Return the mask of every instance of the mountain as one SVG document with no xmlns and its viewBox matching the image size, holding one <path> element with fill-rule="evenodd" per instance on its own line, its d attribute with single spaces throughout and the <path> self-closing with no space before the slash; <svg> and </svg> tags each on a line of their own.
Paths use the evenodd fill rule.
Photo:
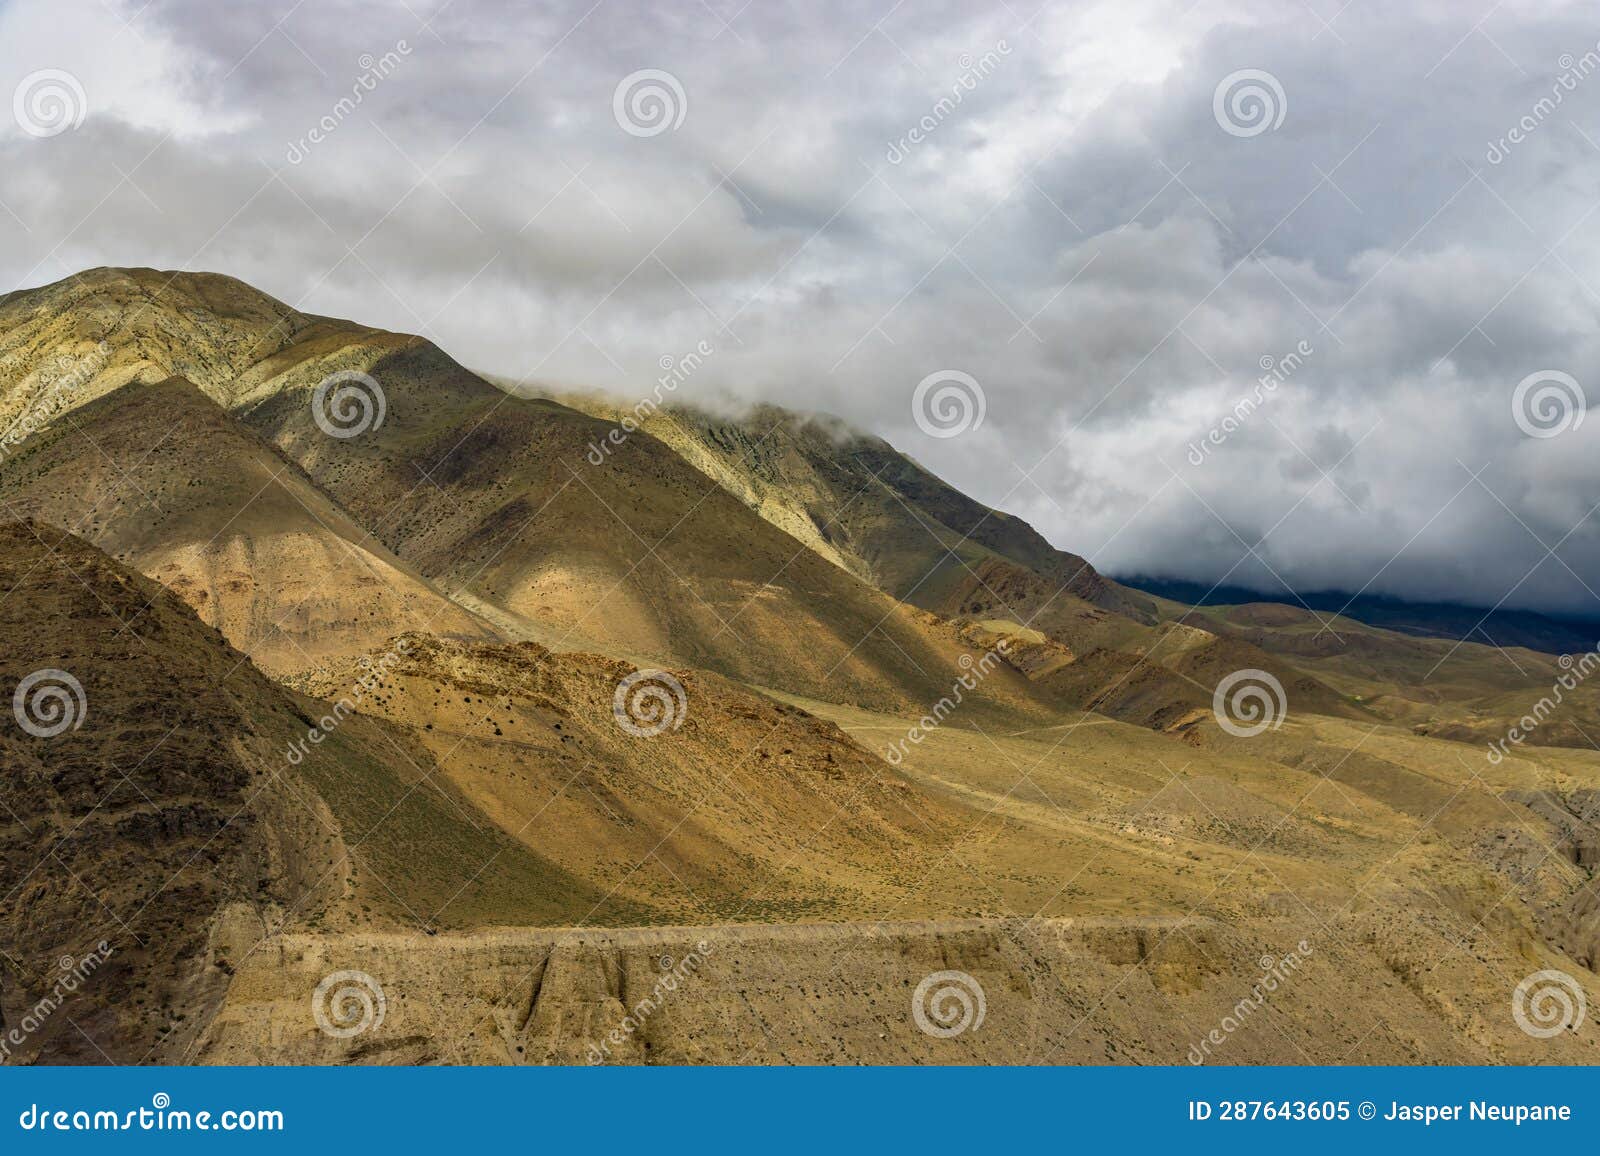
<svg viewBox="0 0 1600 1156">
<path fill-rule="evenodd" d="M 1467 739 L 1485 729 L 1445 702 L 1411 694 L 1376 668 L 1353 677 L 1341 639 L 1316 636 L 1312 654 L 1297 631 L 1253 632 L 1117 585 L 1013 518 L 968 499 L 883 442 L 831 420 L 762 407 L 735 419 L 673 404 L 643 413 L 641 429 L 622 437 L 617 421 L 642 410 L 595 397 L 520 398 L 492 386 L 423 340 L 297 312 L 230 277 L 97 269 L 52 286 L 0 298 L 0 406 L 29 437 L 0 438 L 0 499 L 91 537 L 183 593 L 235 643 L 281 675 L 348 658 L 416 628 L 470 641 L 530 639 L 557 650 L 588 649 L 649 664 L 699 668 L 811 700 L 913 711 L 945 698 L 979 645 L 1033 630 L 1060 647 L 1025 670 L 1010 662 L 972 691 L 969 710 L 1020 725 L 1080 707 L 1156 728 L 1202 724 L 1218 673 L 1265 669 L 1304 706 L 1358 718 L 1372 713 Z M 1472 699 L 1499 714 L 1517 681 L 1473 676 Z M 1392 635 L 1375 645 L 1402 674 L 1413 667 Z M 335 582 L 305 582 L 341 558 Z M 212 404 L 183 398 L 180 373 Z M 1573 727 L 1546 731 L 1554 742 L 1580 741 Z M 172 513 L 143 509 L 158 490 Z"/>
<path fill-rule="evenodd" d="M 1142 723 L 1196 706 L 1208 694 L 1172 670 L 1145 681 L 1168 692 L 1122 712 L 1121 681 L 1210 636 L 1158 624 L 1154 602 L 1107 581 L 1082 559 L 1055 549 L 1023 522 L 969 500 L 884 443 L 823 420 L 761 410 L 750 426 L 671 408 L 624 438 L 594 401 L 514 397 L 467 371 L 427 341 L 299 313 L 226 276 L 96 269 L 62 283 L 0 299 L 0 360 L 21 370 L 3 390 L 4 413 L 49 414 L 49 461 L 18 461 L 19 514 L 37 512 L 69 530 L 84 529 L 151 574 L 175 580 L 239 644 L 282 674 L 358 653 L 398 630 L 428 628 L 459 637 L 530 639 L 558 650 L 584 648 L 655 664 L 698 667 L 810 699 L 908 711 L 941 700 L 974 657 L 961 623 L 1001 621 L 1042 630 L 1077 653 L 1114 652 L 1048 687 L 1006 664 L 974 691 L 975 709 L 1015 723 L 1044 721 L 1051 710 L 1093 702 Z M 182 533 L 147 542 L 153 521 L 128 507 L 130 471 L 149 489 L 163 472 L 238 503 L 240 480 L 254 475 L 218 452 L 202 462 L 157 442 L 161 407 L 186 408 L 165 393 L 129 414 L 132 396 L 169 385 L 180 374 L 214 404 L 185 419 L 227 428 L 233 458 L 253 458 L 283 509 L 224 525 L 177 518 Z M 299 561 L 309 549 L 347 558 L 346 574 L 315 601 L 302 602 Z M 87 495 L 130 516 L 89 522 L 63 493 Z M 239 560 L 260 553 L 259 584 L 242 576 Z M 106 464 L 99 440 L 131 447 Z M 135 430 L 94 436 L 99 420 Z"/>
<path fill-rule="evenodd" d="M 79 409 L 133 382 L 154 384 L 179 374 L 290 463 L 370 536 L 369 553 L 391 555 L 452 601 L 509 636 L 533 638 L 560 649 L 586 647 L 655 662 L 706 667 L 736 679 L 823 698 L 905 708 L 940 697 L 959 674 L 964 649 L 950 630 L 828 563 L 730 496 L 663 443 L 644 434 L 631 439 L 600 468 L 585 461 L 589 445 L 609 432 L 606 424 L 556 402 L 512 397 L 467 371 L 429 343 L 348 323 L 302 315 L 227 277 L 97 269 L 67 282 L 0 299 L 0 357 L 26 369 L 6 384 L 0 416 L 50 408 L 56 425 L 71 425 Z M 359 374 L 355 397 L 368 403 L 367 429 L 338 429 L 331 410 L 314 406 L 321 383 L 338 374 Z M 987 693 L 1027 712 L 1033 698 L 1026 681 L 1008 673 L 993 681 Z M 67 387 L 35 368 L 47 362 L 81 367 Z M 353 611 L 334 623 L 351 640 L 367 632 Z M 401 589 L 386 617 L 393 620 L 421 594 Z"/>
<path fill-rule="evenodd" d="M 763 518 L 883 592 L 952 621 L 977 625 L 999 638 L 1020 629 L 1042 633 L 1059 646 L 1046 678 L 1034 653 L 1029 676 L 1041 694 L 1057 706 L 1083 706 L 1140 725 L 1167 727 L 1189 723 L 1208 713 L 1217 676 L 1250 667 L 1275 669 L 1307 705 L 1340 714 L 1350 709 L 1342 696 L 1258 647 L 1204 630 L 1162 624 L 1157 602 L 1105 578 L 1081 557 L 1054 548 L 1025 522 L 969 499 L 881 440 L 853 430 L 837 419 L 760 406 L 734 417 L 677 404 L 630 409 L 600 395 L 562 395 L 558 399 L 613 423 L 627 418 L 674 449 Z"/>
<path fill-rule="evenodd" d="M 0 638 L 0 689 L 16 696 L 0 727 L 0 1017 L 2 1062 L 1185 1062 L 1273 966 L 1285 981 L 1207 1062 L 1595 1062 L 1600 1036 L 1589 1022 L 1545 1040 L 1523 1032 L 1508 1008 L 1522 978 L 1555 970 L 1593 992 L 1599 951 L 1600 682 L 1593 659 L 1399 633 L 1342 616 L 1265 603 L 1195 606 L 1117 584 L 1013 518 L 968 499 L 884 442 L 830 419 L 764 408 L 733 416 L 669 404 L 643 416 L 623 399 L 513 396 L 418 338 L 300 313 L 226 276 L 97 270 L 0 300 Z M 920 1030 L 911 1000 L 929 977 L 958 970 L 982 988 L 993 1027 L 949 1040 Z M 353 981 L 365 1022 L 345 1033 L 318 1022 L 330 984 Z"/>
<path fill-rule="evenodd" d="M 1374 626 L 1419 637 L 1472 641 L 1492 646 L 1519 647 L 1554 654 L 1590 652 L 1600 646 L 1600 618 L 1557 618 L 1529 611 L 1412 601 L 1392 597 L 1331 591 L 1300 592 L 1288 596 L 1228 585 L 1213 588 L 1200 582 L 1136 575 L 1121 578 L 1123 584 L 1166 600 L 1200 606 L 1244 606 L 1259 604 L 1293 606 L 1329 615 L 1340 615 Z"/>
</svg>

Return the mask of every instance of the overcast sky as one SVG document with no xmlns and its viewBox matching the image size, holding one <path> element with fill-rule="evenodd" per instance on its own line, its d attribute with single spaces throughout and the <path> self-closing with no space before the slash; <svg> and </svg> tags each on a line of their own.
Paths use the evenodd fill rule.
<svg viewBox="0 0 1600 1156">
<path fill-rule="evenodd" d="M 0 133 L 0 286 L 33 286 L 103 263 L 232 273 L 299 307 L 429 336 L 466 364 L 542 387 L 597 387 L 642 396 L 670 358 L 707 343 L 715 352 L 677 393 L 688 400 L 759 399 L 840 414 L 1108 570 L 1311 590 L 1331 587 L 1572 612 L 1600 607 L 1600 416 L 1580 421 L 1584 401 L 1600 402 L 1600 9 L 1550 0 L 1247 0 L 955 3 L 584 0 L 578 3 L 0 0 Z"/>
</svg>

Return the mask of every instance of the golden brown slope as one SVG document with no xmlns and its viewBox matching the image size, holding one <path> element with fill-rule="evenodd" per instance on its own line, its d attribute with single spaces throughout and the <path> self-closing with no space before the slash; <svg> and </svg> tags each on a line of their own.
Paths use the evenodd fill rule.
<svg viewBox="0 0 1600 1156">
<path fill-rule="evenodd" d="M 0 466 L 0 512 L 12 517 L 37 517 L 88 539 L 171 588 L 259 665 L 274 673 L 302 669 L 331 657 L 359 653 L 408 628 L 480 638 L 494 637 L 486 625 L 450 602 L 363 530 L 286 458 L 242 427 L 190 383 L 177 378 L 154 384 L 131 383 L 83 405 L 12 452 Z"/>
<path fill-rule="evenodd" d="M 661 912 L 671 921 L 747 921 L 867 917 L 907 897 L 909 870 L 976 816 L 932 802 L 834 725 L 703 672 L 636 672 L 630 665 L 592 655 L 552 653 L 536 645 L 470 646 L 410 635 L 362 710 L 407 726 L 440 762 L 443 773 L 511 835 L 576 875 Z M 354 662 L 308 679 L 308 690 L 331 698 L 362 669 Z M 617 694 L 628 678 L 640 680 L 619 700 Z"/>
</svg>

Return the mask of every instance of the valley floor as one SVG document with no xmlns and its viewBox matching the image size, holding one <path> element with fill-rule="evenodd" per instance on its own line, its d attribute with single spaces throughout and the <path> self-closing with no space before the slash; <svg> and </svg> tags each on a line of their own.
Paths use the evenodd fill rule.
<svg viewBox="0 0 1600 1156">
<path fill-rule="evenodd" d="M 914 784 L 959 810 L 966 822 L 901 872 L 917 880 L 875 918 L 819 923 L 413 932 L 286 933 L 259 945 L 240 966 L 210 1030 L 187 1058 L 210 1063 L 1420 1063 L 1597 1063 L 1600 1043 L 1592 1023 L 1553 1039 L 1535 1039 L 1516 1027 L 1511 994 L 1525 974 L 1551 966 L 1592 928 L 1560 914 L 1578 870 L 1527 808 L 1506 798 L 1539 772 L 1508 762 L 1491 781 L 1458 756 L 1462 748 L 1393 729 L 1307 715 L 1285 724 L 1268 759 L 1254 747 L 1189 747 L 1150 731 L 1087 714 L 1057 725 L 996 734 L 950 723 L 913 746 L 902 768 Z M 368 975 L 385 995 L 381 1024 L 347 1040 L 330 1037 L 306 1016 L 306 993 L 339 969 Z M 872 750 L 903 734 L 913 720 L 804 701 Z M 969 1026 L 950 1037 L 924 1031 L 916 1015 L 943 987 L 947 1011 Z M 1600 784 L 1600 759 L 1564 750 L 1553 755 L 1573 784 Z"/>
</svg>

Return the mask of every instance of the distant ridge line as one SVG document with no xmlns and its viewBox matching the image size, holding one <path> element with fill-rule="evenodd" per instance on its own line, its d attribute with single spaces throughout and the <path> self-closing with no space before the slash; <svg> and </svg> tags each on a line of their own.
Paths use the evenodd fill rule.
<svg viewBox="0 0 1600 1156">
<path fill-rule="evenodd" d="M 1271 593 L 1235 585 L 1212 587 L 1203 582 L 1138 574 L 1112 576 L 1117 583 L 1160 597 L 1197 606 L 1219 606 L 1266 603 L 1305 607 L 1322 612 L 1338 612 L 1368 625 L 1420 637 L 1474 641 L 1488 645 L 1517 646 L 1553 654 L 1593 650 L 1600 646 L 1600 610 L 1593 616 L 1556 616 L 1528 610 L 1510 610 L 1435 601 L 1412 601 L 1388 595 L 1353 595 L 1339 590 Z"/>
</svg>

